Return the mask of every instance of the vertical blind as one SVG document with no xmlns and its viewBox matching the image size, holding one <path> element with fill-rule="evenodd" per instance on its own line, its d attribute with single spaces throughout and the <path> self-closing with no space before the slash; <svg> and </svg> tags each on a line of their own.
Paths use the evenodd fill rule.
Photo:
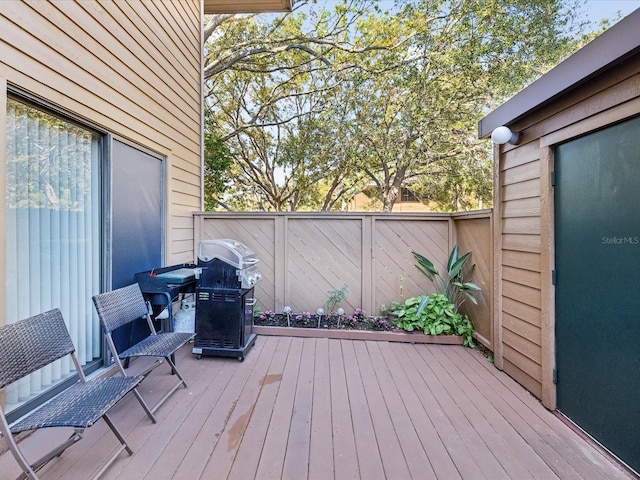
<svg viewBox="0 0 640 480">
<path fill-rule="evenodd" d="M 81 363 L 86 364 L 100 357 L 101 338 L 98 321 L 90 298 L 100 290 L 100 242 L 99 135 L 45 112 L 13 99 L 8 99 L 7 106 L 6 198 L 5 202 L 6 262 L 6 291 L 5 322 L 10 323 L 53 308 L 61 308 Z M 41 393 L 74 372 L 70 359 L 64 359 L 8 387 L 6 391 L 6 406 L 8 411 Z"/>
</svg>

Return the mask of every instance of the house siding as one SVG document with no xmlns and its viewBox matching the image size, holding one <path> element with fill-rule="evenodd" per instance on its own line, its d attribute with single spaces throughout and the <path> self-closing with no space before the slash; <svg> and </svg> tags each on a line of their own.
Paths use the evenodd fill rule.
<svg viewBox="0 0 640 480">
<path fill-rule="evenodd" d="M 201 208 L 201 150 L 200 143 L 201 121 L 201 43 L 200 2 L 196 0 L 176 2 L 136 1 L 81 1 L 29 2 L 6 0 L 0 6 L 0 77 L 8 86 L 20 89 L 56 108 L 166 158 L 166 214 L 165 263 L 170 264 L 194 260 L 192 212 Z"/>
<path fill-rule="evenodd" d="M 553 383 L 553 370 L 555 366 L 555 300 L 552 276 L 554 265 L 554 211 L 552 178 L 554 146 L 640 114 L 640 60 L 637 56 L 625 61 L 514 123 L 509 127 L 521 135 L 521 144 L 496 147 L 494 208 L 495 286 L 494 309 L 496 313 L 494 332 L 496 340 L 496 366 L 509 374 L 536 396 L 549 408 L 555 408 L 555 387 Z"/>
</svg>

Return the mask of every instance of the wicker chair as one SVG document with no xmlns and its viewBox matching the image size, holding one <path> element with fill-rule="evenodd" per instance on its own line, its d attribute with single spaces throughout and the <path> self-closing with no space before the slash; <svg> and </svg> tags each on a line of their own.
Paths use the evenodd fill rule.
<svg viewBox="0 0 640 480">
<path fill-rule="evenodd" d="M 157 403 L 154 407 L 150 408 L 136 389 L 133 392 L 152 422 L 156 422 L 154 413 L 182 384 L 187 389 L 187 384 L 183 377 L 177 369 L 171 357 L 178 349 L 194 338 L 195 334 L 191 333 L 167 332 L 157 333 L 155 329 L 140 289 L 138 283 L 94 296 L 93 301 L 104 330 L 107 341 L 115 362 L 123 376 L 128 376 L 121 360 L 144 356 L 149 356 L 157 358 L 141 375 L 145 376 L 166 360 L 172 371 L 178 376 L 179 380 Z M 117 328 L 142 318 L 146 318 L 150 332 L 149 336 L 122 352 L 118 352 L 112 337 L 112 332 Z"/>
<path fill-rule="evenodd" d="M 80 380 L 43 405 L 12 424 L 8 424 L 2 404 L 0 402 L 0 431 L 5 439 L 8 447 L 24 472 L 23 478 L 38 479 L 36 472 L 53 458 L 60 455 L 68 448 L 82 438 L 84 430 L 103 418 L 120 442 L 121 446 L 96 475 L 100 476 L 124 449 L 130 456 L 133 452 L 107 414 L 110 409 L 142 381 L 143 376 L 97 378 L 90 380 L 86 379 L 75 353 L 75 349 L 59 309 L 55 309 L 11 324 L 0 326 L 0 389 L 67 355 L 71 356 Z M 54 448 L 34 463 L 30 463 L 20 449 L 13 435 L 23 432 L 48 427 L 73 427 L 73 434 L 64 442 Z"/>
</svg>

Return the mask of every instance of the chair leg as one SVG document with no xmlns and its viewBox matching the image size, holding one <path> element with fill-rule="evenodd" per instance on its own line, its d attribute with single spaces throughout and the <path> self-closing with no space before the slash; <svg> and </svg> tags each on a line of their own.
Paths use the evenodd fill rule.
<svg viewBox="0 0 640 480">
<path fill-rule="evenodd" d="M 133 392 L 138 401 L 147 414 L 148 416 L 154 424 L 158 422 L 157 421 L 153 413 L 154 410 L 150 409 L 140 394 L 137 388 L 136 387 L 133 391 Z"/>
<path fill-rule="evenodd" d="M 30 466 L 33 472 L 37 472 L 39 470 L 55 457 L 59 457 L 65 450 L 82 439 L 82 435 L 85 429 L 76 428 L 71 436 L 64 442 L 54 448 L 34 462 Z M 29 474 L 33 478 L 38 478 L 33 474 Z"/>
<path fill-rule="evenodd" d="M 12 453 L 17 462 L 21 468 L 23 472 L 23 474 L 20 478 L 35 480 L 39 480 L 39 478 L 35 472 L 31 465 L 18 447 L 13 436 L 9 435 L 5 437 L 5 441 L 9 449 Z"/>
<path fill-rule="evenodd" d="M 133 450 L 129 446 L 123 436 L 116 427 L 111 420 L 107 414 L 104 414 L 102 418 L 103 418 L 114 434 L 126 450 L 129 455 L 133 455 Z"/>
<path fill-rule="evenodd" d="M 178 376 L 179 380 L 170 390 L 166 392 L 164 396 L 159 400 L 151 410 L 153 412 L 157 411 L 158 408 L 181 386 L 188 388 L 188 386 L 186 382 L 171 360 L 169 356 L 165 357 L 165 359 L 168 363 L 172 371 Z"/>
<path fill-rule="evenodd" d="M 93 477 L 93 480 L 96 480 L 102 476 L 102 475 L 108 468 L 117 458 L 121 452 L 126 450 L 130 457 L 133 453 L 133 450 L 129 447 L 124 438 L 117 428 L 110 419 L 106 413 L 102 418 L 103 418 L 114 434 L 118 439 L 120 441 L 121 445 L 113 454 L 110 458 Z"/>
<path fill-rule="evenodd" d="M 189 388 L 186 382 L 183 377 L 177 369 L 175 364 L 171 357 L 165 357 L 171 368 L 172 372 L 176 374 L 185 388 Z"/>
</svg>

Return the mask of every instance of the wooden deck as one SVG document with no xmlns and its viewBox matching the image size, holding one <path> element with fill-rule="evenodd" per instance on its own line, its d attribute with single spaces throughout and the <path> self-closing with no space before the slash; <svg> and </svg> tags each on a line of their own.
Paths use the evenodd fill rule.
<svg viewBox="0 0 640 480">
<path fill-rule="evenodd" d="M 188 348 L 182 349 L 176 361 L 189 382 L 189 389 L 180 389 L 157 411 L 158 424 L 152 424 L 132 396 L 115 407 L 112 417 L 136 452 L 130 457 L 124 453 L 103 475 L 103 479 L 203 479 L 340 479 L 445 479 L 626 479 L 633 478 L 539 404 L 536 399 L 486 360 L 479 352 L 458 346 L 448 346 L 282 337 L 259 337 L 243 363 L 229 358 L 205 357 L 197 361 Z M 99 469 L 118 443 L 101 421 L 87 431 L 84 439 L 40 471 L 42 479 L 89 479 Z M 144 381 L 141 393 L 152 402 L 161 396 L 163 386 L 175 380 L 163 365 Z M 37 432 L 20 443 L 32 457 L 54 437 L 69 435 L 63 428 Z M 0 456 L 0 478 L 15 478 L 20 472 L 10 453 Z M 132 363 L 131 371 L 142 366 L 140 361 Z"/>
</svg>

